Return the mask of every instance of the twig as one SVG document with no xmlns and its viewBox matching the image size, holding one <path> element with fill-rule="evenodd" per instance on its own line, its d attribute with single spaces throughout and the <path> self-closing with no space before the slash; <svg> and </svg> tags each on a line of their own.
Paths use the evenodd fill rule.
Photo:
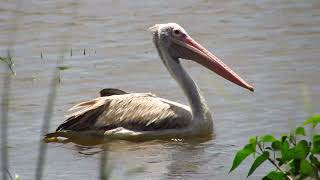
<svg viewBox="0 0 320 180">
<path fill-rule="evenodd" d="M 284 175 L 288 178 L 286 179 L 293 180 L 293 178 L 288 175 L 285 171 L 281 169 L 281 167 L 277 165 L 277 164 L 274 160 L 269 157 L 268 156 L 268 161 L 272 163 L 278 170 L 284 174 L 286 174 Z M 258 146 L 261 152 L 263 152 L 263 150 L 260 143 L 258 143 Z"/>
</svg>

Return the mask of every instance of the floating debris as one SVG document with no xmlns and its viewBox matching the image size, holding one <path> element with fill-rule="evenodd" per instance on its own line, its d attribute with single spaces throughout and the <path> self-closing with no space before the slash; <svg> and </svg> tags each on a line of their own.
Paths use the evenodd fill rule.
<svg viewBox="0 0 320 180">
<path fill-rule="evenodd" d="M 61 83 L 61 77 L 59 75 L 57 78 L 58 83 Z"/>
<path fill-rule="evenodd" d="M 72 68 L 69 66 L 57 66 L 57 69 L 62 70 L 66 70 Z"/>
</svg>

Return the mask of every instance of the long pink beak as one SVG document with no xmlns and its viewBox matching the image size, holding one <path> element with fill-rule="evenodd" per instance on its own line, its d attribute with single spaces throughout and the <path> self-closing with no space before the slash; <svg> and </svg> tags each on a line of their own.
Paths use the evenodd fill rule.
<svg viewBox="0 0 320 180">
<path fill-rule="evenodd" d="M 254 88 L 246 82 L 230 68 L 219 59 L 194 40 L 189 36 L 187 36 L 181 40 L 179 40 L 173 39 L 173 42 L 177 45 L 173 45 L 175 49 L 177 49 L 181 58 L 186 59 L 192 60 L 204 66 L 217 74 L 230 81 L 234 83 L 251 91 L 254 91 Z"/>
</svg>

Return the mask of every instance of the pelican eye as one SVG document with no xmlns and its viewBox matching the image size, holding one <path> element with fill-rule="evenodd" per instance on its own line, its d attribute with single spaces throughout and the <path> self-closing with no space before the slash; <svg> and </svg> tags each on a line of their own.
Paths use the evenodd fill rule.
<svg viewBox="0 0 320 180">
<path fill-rule="evenodd" d="M 173 32 L 173 36 L 178 37 L 182 36 L 182 32 L 178 29 L 175 29 L 171 32 Z"/>
</svg>

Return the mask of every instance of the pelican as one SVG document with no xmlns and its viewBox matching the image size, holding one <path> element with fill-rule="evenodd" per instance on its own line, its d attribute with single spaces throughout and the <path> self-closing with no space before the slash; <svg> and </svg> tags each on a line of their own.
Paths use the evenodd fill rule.
<svg viewBox="0 0 320 180">
<path fill-rule="evenodd" d="M 195 137 L 205 135 L 211 135 L 214 131 L 212 117 L 208 107 L 197 86 L 183 67 L 180 62 L 181 59 L 190 60 L 194 61 L 228 80 L 238 85 L 251 91 L 255 91 L 253 87 L 247 83 L 238 75 L 219 59 L 190 37 L 186 31 L 179 25 L 175 23 L 169 23 L 165 24 L 157 24 L 149 28 L 153 35 L 153 42 L 164 65 L 174 80 L 178 83 L 188 100 L 189 106 L 185 105 L 162 98 L 150 93 L 128 93 L 121 90 L 113 89 L 105 89 L 100 92 L 101 96 L 95 99 L 77 104 L 70 109 L 72 112 L 63 123 L 59 125 L 55 132 L 47 134 L 46 137 L 63 137 L 68 138 L 77 133 L 92 133 L 119 139 L 142 138 L 160 138 L 164 137 L 175 138 L 180 138 Z"/>
</svg>

